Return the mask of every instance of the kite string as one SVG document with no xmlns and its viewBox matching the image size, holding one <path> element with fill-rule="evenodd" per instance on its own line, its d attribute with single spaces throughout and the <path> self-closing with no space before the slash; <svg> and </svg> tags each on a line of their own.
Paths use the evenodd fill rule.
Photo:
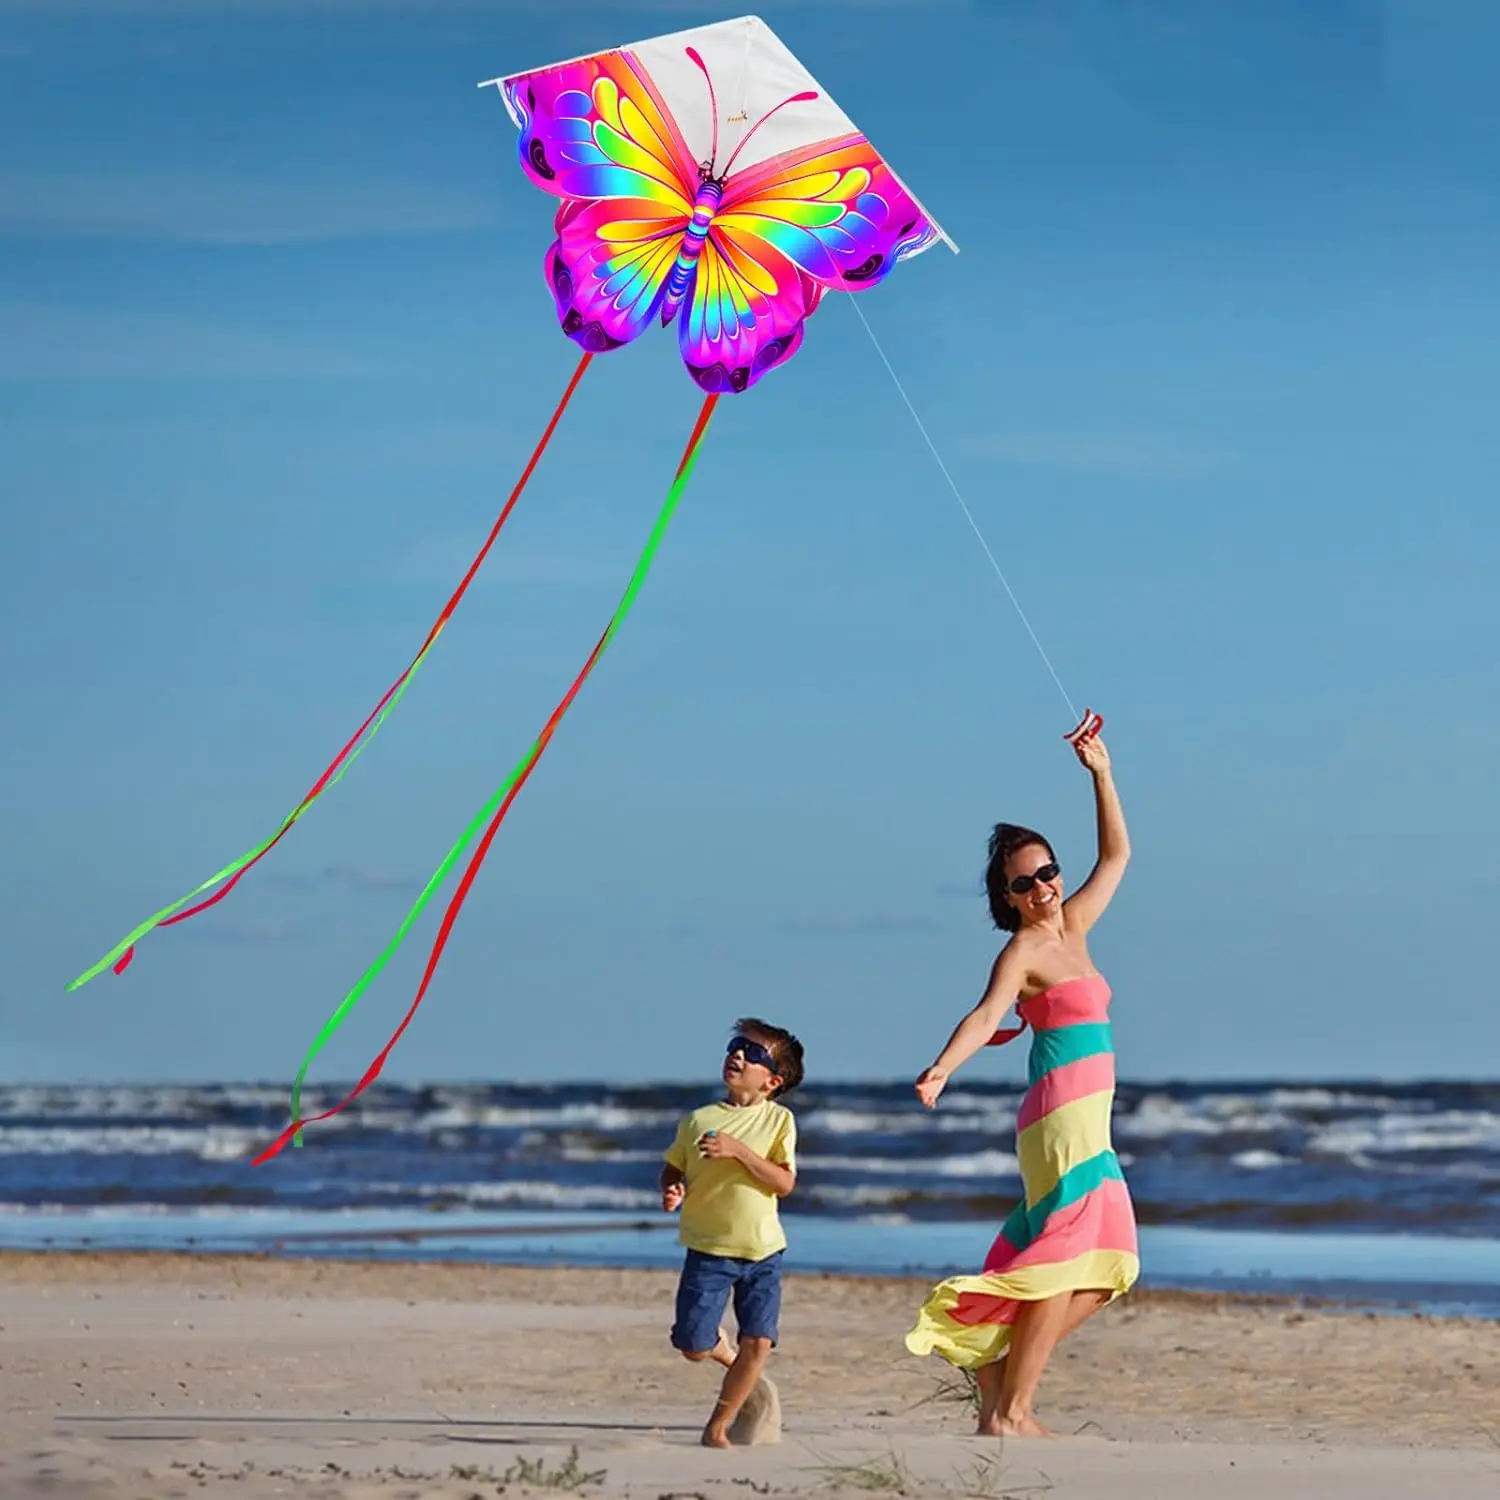
<svg viewBox="0 0 1500 1500">
<path fill-rule="evenodd" d="M 857 294 L 851 294 L 849 298 L 869 337 L 940 469 L 1043 662 L 1072 714 L 1078 719 L 1079 714 L 1022 606 L 988 544 L 961 492 L 864 313 Z"/>
<path fill-rule="evenodd" d="M 530 748 L 451 848 L 382 953 L 371 964 L 325 1024 L 303 1060 L 292 1089 L 290 1122 L 277 1139 L 251 1162 L 258 1166 L 280 1153 L 290 1141 L 300 1147 L 302 1127 L 337 1115 L 379 1076 L 389 1056 L 421 1004 L 450 935 L 454 923 L 503 820 L 545 750 L 561 720 L 623 622 L 643 584 L 696 463 L 702 440 L 719 397 L 711 394 L 705 400 L 671 486 L 618 607 L 585 664 Z M 352 1090 L 331 1109 L 304 1119 L 300 1113 L 302 1088 L 309 1067 L 349 1014 L 397 948 L 487 818 L 489 822 L 446 910 L 414 998 L 395 1032 Z"/>
<path fill-rule="evenodd" d="M 183 897 L 146 919 L 101 959 L 66 986 L 67 991 L 77 990 L 110 966 L 119 975 L 133 961 L 136 943 L 153 929 L 182 923 L 225 898 L 247 872 L 275 847 L 316 800 L 343 777 L 378 732 L 401 698 L 464 596 L 541 459 L 593 355 L 584 353 L 529 461 L 469 569 L 431 627 L 418 652 L 292 812 L 283 819 L 277 831 L 208 878 Z M 222 882 L 228 882 L 201 902 L 184 910 L 193 899 Z"/>
</svg>

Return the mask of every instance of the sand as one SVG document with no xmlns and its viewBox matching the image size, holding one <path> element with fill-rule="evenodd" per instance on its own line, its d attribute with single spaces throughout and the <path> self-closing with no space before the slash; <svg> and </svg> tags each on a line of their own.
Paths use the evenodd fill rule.
<svg viewBox="0 0 1500 1500">
<path fill-rule="evenodd" d="M 909 1356 L 901 1343 L 923 1284 L 895 1279 L 788 1275 L 780 1346 L 771 1363 L 781 1409 L 781 1442 L 717 1453 L 697 1445 L 718 1372 L 685 1363 L 667 1345 L 674 1275 L 660 1272 L 280 1261 L 246 1257 L 61 1253 L 0 1255 L 0 1495 L 6 1500 L 171 1500 L 178 1496 L 297 1496 L 309 1500 L 447 1500 L 548 1493 L 657 1497 L 872 1494 L 1087 1497 L 1091 1500 L 1280 1500 L 1352 1487 L 1363 1499 L 1500 1497 L 1500 1330 L 1493 1323 L 1312 1310 L 1277 1301 L 1138 1292 L 1107 1310 L 1059 1352 L 1038 1411 L 1062 1436 L 1048 1443 L 974 1439 L 967 1410 L 942 1394 L 946 1365 Z"/>
</svg>

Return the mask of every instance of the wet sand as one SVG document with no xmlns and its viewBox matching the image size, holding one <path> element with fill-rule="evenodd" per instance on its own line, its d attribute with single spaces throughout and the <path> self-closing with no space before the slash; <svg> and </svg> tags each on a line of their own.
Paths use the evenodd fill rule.
<svg viewBox="0 0 1500 1500">
<path fill-rule="evenodd" d="M 718 1385 L 715 1372 L 686 1364 L 666 1344 L 675 1278 L 671 1273 L 134 1254 L 0 1254 L 0 1496 L 159 1500 L 194 1494 L 443 1500 L 543 1492 L 650 1496 L 881 1493 L 1187 1500 L 1281 1500 L 1354 1486 L 1365 1500 L 1441 1493 L 1448 1500 L 1500 1496 L 1500 1327 L 1487 1322 L 1311 1310 L 1280 1301 L 1138 1291 L 1106 1311 L 1060 1351 L 1042 1393 L 1038 1414 L 1063 1436 L 1045 1443 L 980 1441 L 946 1365 L 909 1356 L 900 1342 L 925 1283 L 897 1279 L 789 1274 L 774 1376 L 785 1423 L 780 1443 L 712 1453 L 696 1441 Z"/>
</svg>

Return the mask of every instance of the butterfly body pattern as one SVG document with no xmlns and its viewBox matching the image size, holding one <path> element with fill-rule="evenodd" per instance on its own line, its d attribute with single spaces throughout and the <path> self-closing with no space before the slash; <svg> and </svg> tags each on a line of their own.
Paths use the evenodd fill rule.
<svg viewBox="0 0 1500 1500">
<path fill-rule="evenodd" d="M 652 323 L 677 324 L 680 353 L 696 384 L 710 393 L 741 392 L 796 353 L 806 321 L 827 290 L 860 291 L 878 283 L 899 261 L 931 245 L 937 230 L 863 136 L 851 134 L 790 150 L 738 172 L 717 165 L 717 129 L 708 161 L 695 160 L 669 107 L 646 71 L 629 52 L 612 52 L 509 80 L 503 85 L 521 128 L 517 154 L 530 181 L 561 200 L 544 266 L 563 332 L 587 351 L 604 352 L 630 343 Z M 703 74 L 716 113 L 711 77 L 696 51 L 684 49 Z M 804 92 L 784 101 L 777 109 L 818 97 Z M 737 153 L 769 114 L 742 137 Z"/>
<path fill-rule="evenodd" d="M 675 262 L 664 286 L 660 310 L 661 326 L 669 325 L 693 289 L 702 252 L 707 240 L 713 218 L 723 199 L 723 183 L 708 177 L 700 186 L 693 202 L 691 215 Z"/>
</svg>

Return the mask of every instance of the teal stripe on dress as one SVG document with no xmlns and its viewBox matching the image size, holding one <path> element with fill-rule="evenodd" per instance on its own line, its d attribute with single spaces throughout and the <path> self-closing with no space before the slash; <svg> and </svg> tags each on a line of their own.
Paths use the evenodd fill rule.
<svg viewBox="0 0 1500 1500">
<path fill-rule="evenodd" d="M 1123 1173 L 1114 1149 L 1108 1148 L 1095 1156 L 1075 1165 L 1037 1203 L 1015 1213 L 1005 1222 L 1005 1237 L 1019 1250 L 1026 1249 L 1042 1231 L 1048 1218 L 1056 1211 L 1073 1205 L 1110 1180 L 1123 1181 Z M 1023 1235 L 1021 1240 L 1013 1238 L 1013 1234 Z"/>
<path fill-rule="evenodd" d="M 1018 1249 L 1029 1243 L 1033 1237 L 1030 1230 L 1026 1204 L 1023 1197 L 1014 1207 L 1002 1225 L 1001 1235 L 1010 1245 Z"/>
<path fill-rule="evenodd" d="M 1112 1051 L 1112 1029 L 1109 1022 L 1077 1024 L 1054 1029 L 1038 1030 L 1034 1032 L 1028 1063 L 1028 1084 L 1032 1088 L 1053 1070 L 1088 1057 Z"/>
</svg>

